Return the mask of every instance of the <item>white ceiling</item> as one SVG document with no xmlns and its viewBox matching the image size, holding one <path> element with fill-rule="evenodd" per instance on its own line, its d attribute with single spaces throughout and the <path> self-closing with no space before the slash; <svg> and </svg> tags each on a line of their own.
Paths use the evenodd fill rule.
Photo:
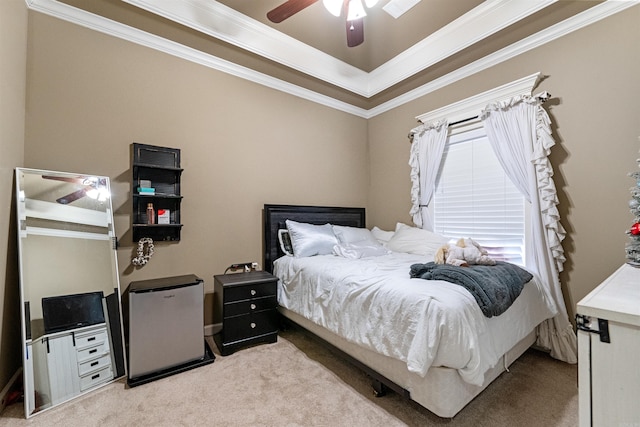
<svg viewBox="0 0 640 427">
<path fill-rule="evenodd" d="M 365 43 L 353 48 L 346 48 L 344 21 L 329 14 L 319 1 L 276 25 L 267 20 L 266 13 L 285 0 L 26 0 L 30 8 L 160 50 L 364 117 L 369 117 L 541 45 L 639 3 L 640 0 L 587 1 L 583 0 L 422 0 L 397 20 L 381 9 L 389 0 L 380 1 L 364 18 Z"/>
</svg>

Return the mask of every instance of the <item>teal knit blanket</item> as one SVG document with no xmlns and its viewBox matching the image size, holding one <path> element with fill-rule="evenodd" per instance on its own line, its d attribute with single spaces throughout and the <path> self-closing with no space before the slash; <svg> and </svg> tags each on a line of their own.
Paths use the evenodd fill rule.
<svg viewBox="0 0 640 427">
<path fill-rule="evenodd" d="M 525 284 L 531 280 L 533 276 L 527 271 L 511 263 L 498 261 L 495 266 L 476 265 L 461 267 L 431 262 L 424 264 L 413 264 L 410 268 L 410 277 L 431 280 L 442 280 L 462 286 L 468 290 L 474 297 L 483 313 L 487 317 L 498 316 L 508 309 L 519 295 Z"/>
</svg>

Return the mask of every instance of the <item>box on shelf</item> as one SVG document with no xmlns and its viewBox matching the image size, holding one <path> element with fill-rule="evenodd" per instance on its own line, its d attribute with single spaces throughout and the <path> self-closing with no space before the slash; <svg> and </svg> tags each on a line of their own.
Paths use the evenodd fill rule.
<svg viewBox="0 0 640 427">
<path fill-rule="evenodd" d="M 154 195 L 155 193 L 155 188 L 147 187 L 138 187 L 138 193 L 141 194 L 150 195 Z"/>
<path fill-rule="evenodd" d="M 158 209 L 157 213 L 158 219 L 157 223 L 160 224 L 170 224 L 170 210 L 166 209 Z"/>
</svg>

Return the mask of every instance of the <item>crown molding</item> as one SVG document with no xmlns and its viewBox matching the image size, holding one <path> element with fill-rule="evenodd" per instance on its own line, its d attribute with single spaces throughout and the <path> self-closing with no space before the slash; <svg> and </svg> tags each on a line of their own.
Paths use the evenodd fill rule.
<svg viewBox="0 0 640 427">
<path fill-rule="evenodd" d="M 575 31 L 636 5 L 640 4 L 640 0 L 624 0 L 616 1 L 608 0 L 568 19 L 484 57 L 417 88 L 368 110 L 367 118 L 371 118 L 429 94 L 465 78 L 492 67 Z"/>
<path fill-rule="evenodd" d="M 299 41 L 213 0 L 122 0 L 130 4 L 234 45 L 354 93 L 368 98 L 421 71 L 533 13 L 559 0 L 522 1 L 518 0 L 488 0 L 384 64 L 369 73 L 363 71 Z"/>
<path fill-rule="evenodd" d="M 357 116 L 366 118 L 367 110 L 361 108 L 273 77 L 268 75 L 180 44 L 97 15 L 85 11 L 54 0 L 26 0 L 28 7 L 32 10 L 96 31 L 175 56 L 258 84 Z"/>
<path fill-rule="evenodd" d="M 121 0 L 130 4 L 236 46 L 294 69 L 365 97 L 369 96 L 367 86 L 368 78 L 367 73 L 245 15 L 238 12 L 214 0 Z"/>
<path fill-rule="evenodd" d="M 475 8 L 377 68 L 369 74 L 369 94 L 374 95 L 398 83 L 503 29 L 540 10 L 556 2 L 557 0 L 523 1 L 502 0 L 487 0 Z"/>
<path fill-rule="evenodd" d="M 367 119 L 371 118 L 419 98 L 481 71 L 589 25 L 640 3 L 640 0 L 608 0 L 566 20 L 454 71 L 371 109 L 364 109 L 301 87 L 174 42 L 62 3 L 56 0 L 25 0 L 29 9 L 153 49 L 268 87 L 344 112 Z"/>
</svg>

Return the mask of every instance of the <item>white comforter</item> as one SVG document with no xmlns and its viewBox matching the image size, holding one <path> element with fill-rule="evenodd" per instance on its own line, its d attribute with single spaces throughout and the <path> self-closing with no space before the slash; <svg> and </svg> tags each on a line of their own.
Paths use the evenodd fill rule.
<svg viewBox="0 0 640 427">
<path fill-rule="evenodd" d="M 480 386 L 484 380 L 484 372 L 495 365 L 504 352 L 533 330 L 539 322 L 554 315 L 555 311 L 545 300 L 535 279 L 526 285 L 521 295 L 510 309 L 501 316 L 489 319 L 484 317 L 472 295 L 461 286 L 442 281 L 431 281 L 409 278 L 410 264 L 428 262 L 420 256 L 394 252 L 388 255 L 354 260 L 332 255 L 324 255 L 304 258 L 282 257 L 274 262 L 274 274 L 279 277 L 278 300 L 280 305 L 357 344 L 380 353 L 406 362 L 408 369 L 424 377 L 430 366 L 444 366 L 457 369 L 464 381 Z"/>
</svg>

